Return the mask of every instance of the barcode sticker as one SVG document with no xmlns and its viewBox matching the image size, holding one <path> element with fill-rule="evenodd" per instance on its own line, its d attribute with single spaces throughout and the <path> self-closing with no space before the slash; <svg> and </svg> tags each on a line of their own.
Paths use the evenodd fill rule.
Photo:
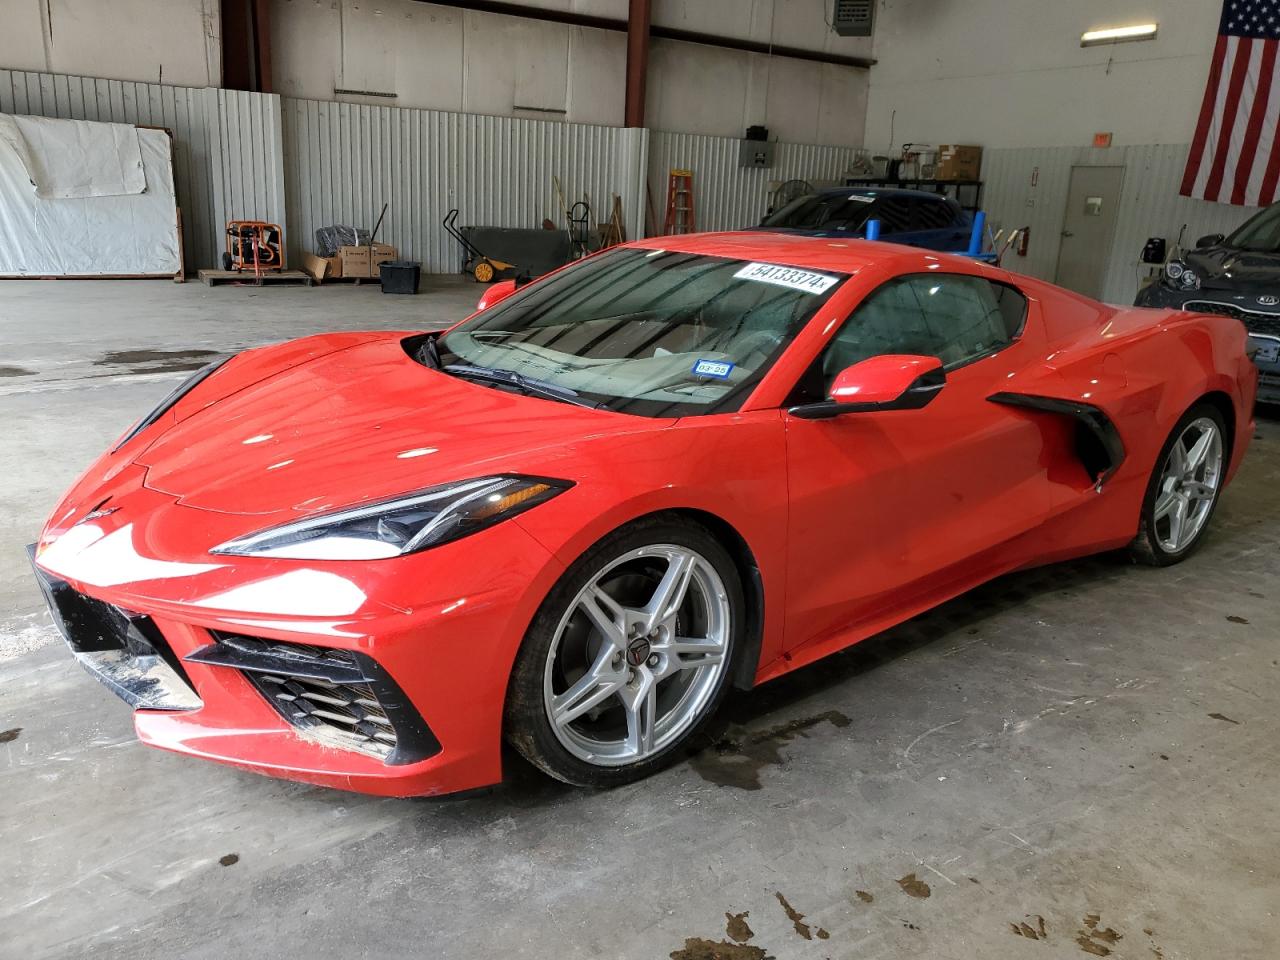
<svg viewBox="0 0 1280 960">
<path fill-rule="evenodd" d="M 824 274 L 764 263 L 749 263 L 734 274 L 734 278 L 779 285 L 812 294 L 821 294 L 837 283 L 840 278 Z"/>
</svg>

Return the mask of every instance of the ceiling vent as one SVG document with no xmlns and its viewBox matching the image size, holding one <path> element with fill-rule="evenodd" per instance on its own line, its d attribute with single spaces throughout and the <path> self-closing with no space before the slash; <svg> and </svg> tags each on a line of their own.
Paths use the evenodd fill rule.
<svg viewBox="0 0 1280 960">
<path fill-rule="evenodd" d="M 874 0 L 834 0 L 832 27 L 838 35 L 846 37 L 872 37 L 874 11 Z"/>
</svg>

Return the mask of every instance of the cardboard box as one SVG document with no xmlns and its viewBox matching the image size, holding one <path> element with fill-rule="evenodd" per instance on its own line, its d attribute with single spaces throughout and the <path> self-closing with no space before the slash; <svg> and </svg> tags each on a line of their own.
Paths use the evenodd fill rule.
<svg viewBox="0 0 1280 960">
<path fill-rule="evenodd" d="M 311 254 L 304 254 L 302 269 L 318 283 L 326 279 L 333 279 L 341 277 L 341 261 L 339 257 L 326 258 Z"/>
<path fill-rule="evenodd" d="M 369 246 L 371 276 L 380 277 L 380 263 L 398 260 L 398 252 L 395 247 L 387 244 L 374 243 Z"/>
<path fill-rule="evenodd" d="M 369 246 L 340 246 L 337 255 L 341 265 L 341 274 L 345 277 L 369 277 L 370 263 Z"/>
<path fill-rule="evenodd" d="M 977 146 L 955 145 L 943 145 L 939 147 L 935 179 L 940 180 L 976 180 L 980 177 L 982 148 Z"/>
<path fill-rule="evenodd" d="M 397 259 L 397 249 L 390 245 L 375 243 L 370 245 L 354 246 L 343 246 L 339 248 L 337 258 L 340 262 L 340 276 L 344 277 L 377 278 L 380 274 L 379 265 L 383 262 Z"/>
</svg>

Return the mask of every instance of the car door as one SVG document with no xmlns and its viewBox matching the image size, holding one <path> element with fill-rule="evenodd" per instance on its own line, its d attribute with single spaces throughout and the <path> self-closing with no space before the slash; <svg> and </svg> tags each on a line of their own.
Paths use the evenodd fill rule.
<svg viewBox="0 0 1280 960">
<path fill-rule="evenodd" d="M 1008 566 L 1019 553 L 1018 539 L 1044 521 L 1050 504 L 1042 434 L 1031 417 L 988 400 L 1012 373 L 1031 360 L 1037 349 L 1023 332 L 1028 303 L 1016 289 L 973 276 L 933 273 L 898 277 L 874 291 L 854 311 L 823 350 L 792 396 L 798 403 L 823 400 L 836 374 L 862 359 L 882 354 L 936 355 L 943 361 L 948 381 L 930 404 L 920 409 L 848 414 L 818 421 L 786 414 L 789 490 L 787 650 L 826 642 L 832 649 L 879 628 L 899 610 L 944 599 Z"/>
</svg>

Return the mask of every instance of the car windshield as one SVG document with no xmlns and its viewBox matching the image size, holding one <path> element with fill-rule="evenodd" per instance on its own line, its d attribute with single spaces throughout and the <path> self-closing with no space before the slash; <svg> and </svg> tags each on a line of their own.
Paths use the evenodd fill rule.
<svg viewBox="0 0 1280 960">
<path fill-rule="evenodd" d="M 647 416 L 679 416 L 735 410 L 803 326 L 837 289 L 844 274 L 685 253 L 627 248 L 600 254 L 536 283 L 453 329 L 438 341 L 438 356 L 444 372 L 505 388 Z"/>
<path fill-rule="evenodd" d="M 1236 249 L 1257 252 L 1280 252 L 1280 203 L 1271 206 L 1248 221 L 1227 238 L 1226 245 Z"/>
<path fill-rule="evenodd" d="M 863 226 L 876 195 L 870 192 L 812 194 L 801 197 L 766 217 L 760 226 L 805 229 L 827 229 L 858 230 Z"/>
</svg>

